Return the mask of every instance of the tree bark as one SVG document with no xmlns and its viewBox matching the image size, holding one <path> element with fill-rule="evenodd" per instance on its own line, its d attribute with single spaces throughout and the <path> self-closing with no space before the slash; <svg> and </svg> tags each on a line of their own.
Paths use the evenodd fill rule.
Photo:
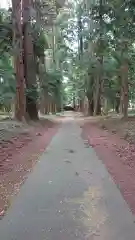
<svg viewBox="0 0 135 240">
<path fill-rule="evenodd" d="M 89 116 L 93 116 L 94 110 L 94 103 L 93 98 L 92 100 L 88 100 L 88 114 Z"/>
<path fill-rule="evenodd" d="M 103 87 L 103 0 L 100 0 L 99 3 L 99 39 L 98 58 L 97 65 L 98 71 L 97 75 L 95 89 L 96 87 L 95 92 L 94 109 L 94 115 L 100 115 L 101 113 L 101 91 Z"/>
<path fill-rule="evenodd" d="M 30 16 L 32 5 L 32 0 L 23 0 L 23 19 L 24 39 L 24 65 L 25 73 L 26 91 L 26 112 L 28 116 L 31 120 L 38 120 L 38 116 L 37 99 L 37 93 L 36 74 L 36 68 L 34 52 L 33 43 L 32 31 L 31 22 L 31 14 Z"/>
<path fill-rule="evenodd" d="M 79 111 L 82 112 L 84 111 L 83 100 L 81 98 L 79 101 Z"/>
<path fill-rule="evenodd" d="M 75 110 L 76 104 L 75 94 L 73 92 L 73 107 Z"/>
<path fill-rule="evenodd" d="M 16 80 L 16 90 L 15 109 L 15 118 L 20 121 L 24 120 L 25 116 L 25 103 L 24 84 L 24 75 L 23 56 L 23 45 L 22 28 L 21 19 L 22 17 L 21 0 L 12 0 L 12 10 L 13 15 L 12 19 L 13 29 L 13 39 L 14 57 L 14 65 Z"/>
<path fill-rule="evenodd" d="M 79 49 L 78 48 L 79 56 L 79 60 L 81 60 L 83 55 L 83 43 L 82 28 L 83 28 L 82 23 L 82 16 L 79 16 L 78 23 L 78 35 Z"/>
<path fill-rule="evenodd" d="M 96 81 L 95 89 L 94 102 L 94 116 L 102 114 L 101 113 L 101 75 L 100 74 L 102 73 L 99 73 L 97 78 Z"/>
<path fill-rule="evenodd" d="M 87 111 L 87 115 L 89 116 L 93 116 L 94 112 L 94 104 L 93 93 L 91 90 L 90 92 L 88 88 L 87 95 L 88 102 L 88 106 L 87 109 L 88 107 Z M 94 83 L 91 81 L 91 86 L 88 87 L 91 88 L 89 87 L 93 88 L 92 84 Z"/>
<path fill-rule="evenodd" d="M 116 96 L 115 105 L 115 109 L 116 113 L 119 113 L 120 111 L 120 92 L 117 92 Z"/>
<path fill-rule="evenodd" d="M 122 67 L 121 68 L 122 80 L 123 96 L 123 117 L 126 119 L 128 116 L 128 65 L 127 61 L 124 61 L 124 63 Z"/>
<path fill-rule="evenodd" d="M 116 103 L 115 108 L 116 113 L 119 114 L 120 110 L 120 101 L 116 99 Z"/>
</svg>

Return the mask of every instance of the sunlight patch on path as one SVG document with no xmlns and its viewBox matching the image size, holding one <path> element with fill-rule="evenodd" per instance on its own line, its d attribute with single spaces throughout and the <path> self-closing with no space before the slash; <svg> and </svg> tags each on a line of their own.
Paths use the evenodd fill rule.
<svg viewBox="0 0 135 240">
<path fill-rule="evenodd" d="M 89 187 L 89 188 L 84 194 L 82 198 L 71 199 L 67 200 L 68 203 L 78 205 L 78 209 L 82 212 L 80 219 L 79 220 L 78 215 L 76 219 L 76 213 L 73 211 L 72 213 L 73 217 L 76 221 L 80 221 L 90 230 L 86 233 L 85 238 L 88 239 L 94 236 L 99 236 L 101 227 L 106 221 L 108 219 L 108 215 L 106 210 L 105 207 L 105 203 L 104 206 L 102 204 L 102 209 L 99 203 L 100 202 L 101 202 L 103 198 L 101 189 L 100 189 L 96 187 Z"/>
</svg>

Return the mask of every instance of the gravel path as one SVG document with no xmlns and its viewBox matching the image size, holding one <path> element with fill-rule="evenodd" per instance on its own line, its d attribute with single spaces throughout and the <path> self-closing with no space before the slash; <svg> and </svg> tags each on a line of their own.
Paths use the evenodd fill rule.
<svg viewBox="0 0 135 240">
<path fill-rule="evenodd" d="M 97 157 L 93 149 L 84 144 L 81 138 L 81 129 L 76 124 L 72 117 L 67 120 L 63 120 L 63 124 L 47 149 L 41 157 L 41 159 L 21 189 L 8 213 L 0 223 L 0 239 L 5 240 L 78 240 L 135 240 L 135 225 L 133 217 L 127 205 L 113 181 L 102 163 Z"/>
</svg>

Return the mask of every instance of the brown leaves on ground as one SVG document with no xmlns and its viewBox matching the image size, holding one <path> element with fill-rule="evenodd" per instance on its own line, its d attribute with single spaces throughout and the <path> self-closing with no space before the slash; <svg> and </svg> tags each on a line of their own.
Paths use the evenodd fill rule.
<svg viewBox="0 0 135 240">
<path fill-rule="evenodd" d="M 42 150 L 43 151 L 46 145 L 49 140 L 51 133 L 47 129 L 52 129 L 56 126 L 55 122 L 47 119 L 42 120 L 35 123 L 31 122 L 28 124 L 24 124 L 13 121 L 12 120 L 0 121 L 0 217 L 1 219 L 5 210 L 9 208 L 11 200 L 12 195 L 17 193 L 19 190 L 21 185 L 25 180 L 27 175 L 31 170 L 37 160 L 38 156 Z M 40 142 L 42 138 L 42 144 Z"/>
<path fill-rule="evenodd" d="M 88 140 L 90 146 L 94 148 L 96 152 L 99 157 L 104 163 L 109 172 L 112 176 L 115 182 L 121 191 L 124 197 L 128 203 L 134 214 L 135 212 L 135 118 L 128 118 L 126 121 L 117 117 L 110 117 L 108 118 L 102 117 L 98 118 L 92 118 L 84 124 L 82 129 L 83 131 L 83 136 L 85 140 Z"/>
<path fill-rule="evenodd" d="M 114 117 L 116 118 L 103 118 L 96 122 L 96 124 L 100 127 L 105 130 L 107 130 L 113 133 L 118 135 L 122 138 L 126 140 L 130 143 L 134 143 L 135 141 L 135 117 L 130 117 L 126 120 L 122 119 L 118 117 Z"/>
</svg>

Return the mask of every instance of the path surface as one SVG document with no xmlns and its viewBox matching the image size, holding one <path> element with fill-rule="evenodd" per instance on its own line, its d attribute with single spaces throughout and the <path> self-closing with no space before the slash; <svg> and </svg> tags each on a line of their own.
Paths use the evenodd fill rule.
<svg viewBox="0 0 135 240">
<path fill-rule="evenodd" d="M 40 161 L 23 186 L 18 196 L 14 199 L 13 204 L 7 215 L 0 222 L 0 239 L 3 240 L 87 240 L 135 240 L 135 225 L 133 217 L 126 203 L 101 162 L 97 157 L 93 149 L 86 146 L 81 138 L 81 130 L 73 120 L 68 118 L 63 124 L 49 146 L 46 151 L 41 157 Z"/>
</svg>

